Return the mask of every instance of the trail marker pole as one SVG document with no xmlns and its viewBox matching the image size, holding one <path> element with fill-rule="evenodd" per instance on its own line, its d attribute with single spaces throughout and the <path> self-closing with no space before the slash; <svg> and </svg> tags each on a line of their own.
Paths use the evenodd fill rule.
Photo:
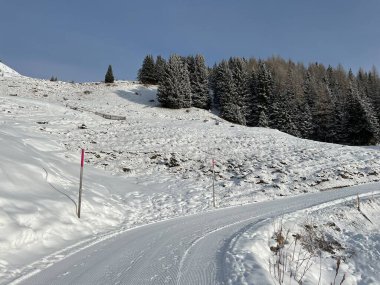
<svg viewBox="0 0 380 285">
<path fill-rule="evenodd" d="M 81 204 L 82 188 L 83 173 L 84 163 L 84 149 L 82 149 L 81 152 L 81 160 L 80 177 L 79 193 L 78 206 L 78 218 L 80 218 L 81 208 Z"/>
<path fill-rule="evenodd" d="M 213 205 L 214 209 L 216 207 L 215 198 L 215 173 L 214 166 L 215 168 L 215 161 L 216 160 L 212 159 L 212 168 L 213 182 L 212 187 L 213 191 L 212 195 L 213 193 Z"/>
</svg>

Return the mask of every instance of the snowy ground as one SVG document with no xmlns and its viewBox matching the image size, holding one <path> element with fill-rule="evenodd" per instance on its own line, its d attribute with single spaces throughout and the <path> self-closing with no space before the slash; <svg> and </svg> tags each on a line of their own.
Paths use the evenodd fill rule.
<svg viewBox="0 0 380 285">
<path fill-rule="evenodd" d="M 23 77 L 1 66 L 0 79 L 0 176 L 1 182 L 0 191 L 0 280 L 17 276 L 22 267 L 43 256 L 97 234 L 177 216 L 200 212 L 211 208 L 211 159 L 216 158 L 216 181 L 217 203 L 219 207 L 243 204 L 349 185 L 378 181 L 380 174 L 380 153 L 374 149 L 336 145 L 299 139 L 274 130 L 244 127 L 226 122 L 210 112 L 197 109 L 167 110 L 157 106 L 155 87 L 147 87 L 131 82 L 118 82 L 114 84 L 92 83 L 81 84 L 45 81 Z M 75 203 L 77 197 L 79 162 L 79 150 L 83 147 L 86 151 L 85 188 L 83 212 L 83 219 L 79 220 L 75 217 Z M 124 121 L 106 120 L 95 112 L 127 117 Z"/>
<path fill-rule="evenodd" d="M 296 284 L 301 281 L 305 284 L 379 284 L 380 256 L 380 223 L 378 219 L 380 212 L 380 201 L 379 196 L 370 194 L 364 199 L 360 197 L 360 211 L 357 209 L 357 198 L 345 199 L 304 210 L 267 221 L 262 225 L 256 225 L 241 233 L 233 242 L 228 252 L 231 276 L 230 284 Z M 284 242 L 278 238 L 283 236 Z"/>
</svg>

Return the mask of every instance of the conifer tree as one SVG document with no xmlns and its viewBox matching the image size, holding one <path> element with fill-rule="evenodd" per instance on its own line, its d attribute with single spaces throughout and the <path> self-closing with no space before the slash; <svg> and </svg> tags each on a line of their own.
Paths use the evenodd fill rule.
<svg viewBox="0 0 380 285">
<path fill-rule="evenodd" d="M 259 67 L 257 79 L 257 85 L 256 89 L 257 93 L 257 109 L 259 116 L 257 126 L 262 127 L 268 127 L 270 123 L 269 120 L 269 112 L 270 102 L 272 95 L 273 82 L 271 73 L 263 62 L 260 62 Z"/>
<path fill-rule="evenodd" d="M 143 84 L 157 84 L 158 80 L 157 79 L 157 74 L 156 67 L 153 56 L 151 55 L 147 55 L 144 59 L 142 66 L 138 73 L 138 80 Z"/>
<path fill-rule="evenodd" d="M 258 104 L 257 91 L 257 75 L 255 70 L 251 70 L 250 74 L 248 77 L 248 91 L 249 89 L 247 104 L 247 109 L 246 122 L 248 126 L 257 126 L 258 124 L 259 119 L 258 108 L 257 109 Z"/>
<path fill-rule="evenodd" d="M 113 66 L 109 65 L 107 72 L 105 76 L 105 83 L 114 83 L 114 78 L 113 74 L 112 67 Z"/>
<path fill-rule="evenodd" d="M 158 99 L 162 106 L 170 108 L 187 108 L 191 107 L 191 92 L 189 74 L 186 63 L 185 64 L 180 56 L 174 54 L 170 56 L 168 63 L 165 66 L 164 73 L 161 80 L 158 90 Z"/>
<path fill-rule="evenodd" d="M 194 57 L 191 56 L 187 58 L 188 67 L 190 80 L 192 96 L 192 106 L 199 108 L 205 109 L 209 109 L 211 104 L 211 98 L 210 100 L 209 90 L 208 73 L 204 58 L 200 55 L 197 55 Z"/>
<path fill-rule="evenodd" d="M 249 119 L 249 115 L 250 113 L 248 109 L 250 96 L 249 83 L 249 75 L 247 69 L 247 61 L 243 58 L 234 57 L 229 59 L 229 65 L 232 73 L 233 81 L 234 88 L 233 101 L 236 106 L 237 106 L 239 118 L 235 120 L 243 125 L 247 125 L 247 119 Z M 239 117 L 242 116 L 242 118 Z"/>
<path fill-rule="evenodd" d="M 348 130 L 349 142 L 355 145 L 372 144 L 376 144 L 379 140 L 379 123 L 375 115 L 371 105 L 366 97 L 359 94 L 358 86 L 356 80 L 350 70 L 349 76 L 348 105 L 348 124 L 350 127 Z"/>
<path fill-rule="evenodd" d="M 197 57 L 182 57 L 178 56 L 165 65 L 165 61 L 157 58 L 156 67 L 161 63 L 163 78 L 158 91 L 159 101 L 165 106 L 173 108 L 182 108 L 190 105 L 203 108 L 206 104 L 205 97 L 200 94 L 210 94 L 213 98 L 213 106 L 219 109 L 221 117 L 235 123 L 252 126 L 272 127 L 296 136 L 330 142 L 352 144 L 365 144 L 376 143 L 379 139 L 380 95 L 380 78 L 376 71 L 367 72 L 360 70 L 356 78 L 351 71 L 348 75 L 341 65 L 325 68 L 321 63 L 310 64 L 306 70 L 303 64 L 298 64 L 275 57 L 269 59 L 264 62 L 255 59 L 231 58 L 228 61 L 224 60 L 207 71 L 204 65 L 204 58 L 200 57 L 201 66 L 197 68 Z M 186 82 L 181 69 L 185 65 L 188 73 L 188 88 L 179 82 Z M 208 91 L 206 85 L 213 91 Z M 197 71 L 201 71 L 199 77 Z"/>
<path fill-rule="evenodd" d="M 227 61 L 222 61 L 219 65 L 216 72 L 215 93 L 217 94 L 220 106 L 221 116 L 228 121 L 240 124 L 245 124 L 245 114 L 243 113 L 238 101 L 236 85 L 235 86 L 234 81 L 233 74 Z"/>
<path fill-rule="evenodd" d="M 157 55 L 155 67 L 156 72 L 157 84 L 160 84 L 162 78 L 165 72 L 165 67 L 166 63 L 165 59 L 161 56 L 159 55 L 158 57 Z"/>
</svg>

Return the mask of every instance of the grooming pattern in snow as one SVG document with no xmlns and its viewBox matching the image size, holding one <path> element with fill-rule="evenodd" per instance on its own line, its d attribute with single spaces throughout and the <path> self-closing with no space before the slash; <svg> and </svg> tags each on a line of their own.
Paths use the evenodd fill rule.
<svg viewBox="0 0 380 285">
<path fill-rule="evenodd" d="M 269 218 L 345 197 L 357 193 L 367 193 L 379 188 L 379 184 L 370 184 L 344 189 L 308 194 L 249 205 L 222 209 L 170 220 L 140 227 L 130 230 L 95 244 L 70 256 L 38 273 L 38 263 L 33 266 L 37 271 L 37 275 L 31 275 L 12 284 L 143 284 L 228 284 L 228 264 L 230 260 L 225 254 L 227 248 L 234 237 L 233 233 L 243 232 L 249 227 Z"/>
</svg>

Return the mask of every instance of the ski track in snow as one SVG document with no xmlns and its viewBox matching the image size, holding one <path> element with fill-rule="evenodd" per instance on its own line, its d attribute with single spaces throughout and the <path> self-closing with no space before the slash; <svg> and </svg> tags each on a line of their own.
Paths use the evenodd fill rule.
<svg viewBox="0 0 380 285">
<path fill-rule="evenodd" d="M 223 270 L 228 267 L 226 256 L 222 249 L 228 247 L 231 241 L 231 235 L 237 235 L 246 229 L 263 220 L 342 198 L 359 193 L 371 193 L 379 188 L 379 183 L 320 193 L 309 194 L 292 198 L 286 198 L 282 201 L 277 200 L 238 207 L 228 208 L 152 224 L 129 230 L 97 243 L 67 257 L 35 275 L 20 282 L 16 281 L 10 284 L 102 284 L 106 283 L 119 284 L 227 284 Z"/>
</svg>

